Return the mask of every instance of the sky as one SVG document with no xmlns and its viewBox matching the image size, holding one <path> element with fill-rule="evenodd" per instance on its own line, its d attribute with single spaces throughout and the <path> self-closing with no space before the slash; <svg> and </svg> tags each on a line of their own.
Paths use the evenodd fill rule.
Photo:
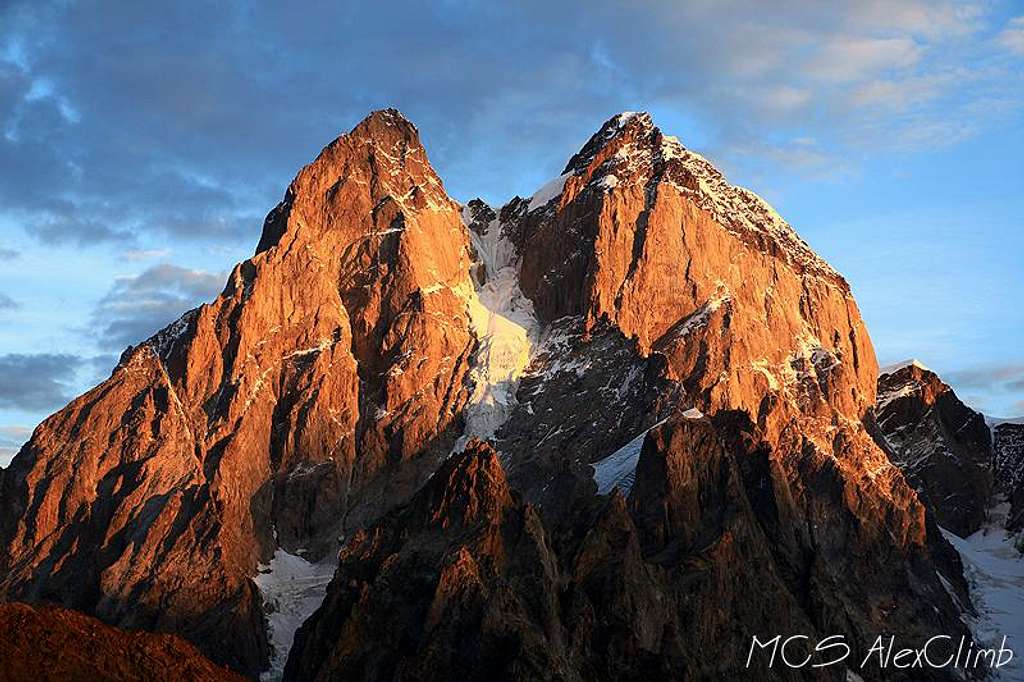
<svg viewBox="0 0 1024 682">
<path fill-rule="evenodd" d="M 430 159 L 456 200 L 481 196 L 493 204 L 530 194 L 556 174 L 603 121 L 621 110 L 649 110 L 658 126 L 716 163 L 732 181 L 758 191 L 850 281 L 882 365 L 915 356 L 934 369 L 972 406 L 994 416 L 1024 415 L 1024 220 L 1024 2 L 1003 0 L 856 2 L 700 0 L 685 2 L 430 2 L 266 4 L 227 1 L 159 3 L 0 1 L 0 466 L 26 440 L 38 421 L 108 375 L 120 354 L 190 308 L 217 295 L 232 264 L 252 254 L 266 213 L 278 202 L 295 171 L 372 110 L 395 105 L 418 126 Z"/>
</svg>

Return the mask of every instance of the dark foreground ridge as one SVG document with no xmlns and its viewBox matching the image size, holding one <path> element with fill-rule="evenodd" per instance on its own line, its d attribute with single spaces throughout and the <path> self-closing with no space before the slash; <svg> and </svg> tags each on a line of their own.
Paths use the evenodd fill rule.
<svg viewBox="0 0 1024 682">
<path fill-rule="evenodd" d="M 245 678 L 206 659 L 190 644 L 175 635 L 124 631 L 106 625 L 79 612 L 53 607 L 8 603 L 0 606 L 0 679 L 4 682 L 25 682 L 31 680 L 45 680 L 127 682 L 187 681 L 192 682 L 242 682 Z"/>
</svg>

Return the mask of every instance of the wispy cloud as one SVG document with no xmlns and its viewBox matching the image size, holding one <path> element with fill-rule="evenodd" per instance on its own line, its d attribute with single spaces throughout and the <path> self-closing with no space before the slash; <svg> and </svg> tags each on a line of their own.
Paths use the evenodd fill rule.
<svg viewBox="0 0 1024 682">
<path fill-rule="evenodd" d="M 90 332 L 106 350 L 118 350 L 146 339 L 188 310 L 215 297 L 223 287 L 226 275 L 190 269 L 170 264 L 160 264 L 149 268 L 136 275 L 119 277 L 92 313 L 93 327 Z"/>
<path fill-rule="evenodd" d="M 1024 363 L 1005 363 L 1003 364 L 989 364 L 967 368 L 949 373 L 946 379 L 957 391 L 972 397 L 973 403 L 983 410 L 988 410 L 990 404 L 997 400 L 1004 406 L 1011 405 L 1012 414 L 1001 414 L 997 412 L 992 416 L 1007 417 L 1024 415 Z"/>
<path fill-rule="evenodd" d="M 156 234 L 182 240 L 235 244 L 255 242 L 264 209 L 272 205 L 292 173 L 328 140 L 373 108 L 397 104 L 422 127 L 433 159 L 456 192 L 501 197 L 534 187 L 509 187 L 508 168 L 520 168 L 526 177 L 557 167 L 591 129 L 613 111 L 636 106 L 676 109 L 707 131 L 706 143 L 718 150 L 746 148 L 753 139 L 781 149 L 808 135 L 821 143 L 818 152 L 850 163 L 849 146 L 906 152 L 956 143 L 977 133 L 984 121 L 1006 115 L 1004 109 L 971 105 L 996 98 L 1016 108 L 1023 90 L 1019 70 L 988 68 L 997 54 L 1020 53 L 1021 20 L 995 27 L 990 4 L 981 0 L 867 0 L 842 4 L 790 1 L 767 5 L 751 0 L 634 4 L 595 0 L 582 12 L 573 5 L 527 0 L 521 3 L 415 4 L 399 8 L 365 4 L 315 5 L 298 16 L 277 6 L 241 7 L 185 1 L 141 10 L 133 3 L 106 1 L 104 11 L 64 2 L 12 2 L 0 16 L 0 164 L 7 180 L 0 189 L 0 205 L 33 235 L 50 243 L 131 242 L 132 236 Z M 762 162 L 735 155 L 730 163 Z"/>
<path fill-rule="evenodd" d="M 166 258 L 171 255 L 170 249 L 135 249 L 122 252 L 122 256 L 125 260 L 132 261 L 142 261 L 160 259 Z"/>
<path fill-rule="evenodd" d="M 76 373 L 82 362 L 78 356 L 67 354 L 8 354 L 0 356 L 0 408 L 10 408 L 32 411 L 48 410 L 61 406 L 72 398 L 72 386 Z"/>
<path fill-rule="evenodd" d="M 922 56 L 922 47 L 911 37 L 882 38 L 839 36 L 825 42 L 816 56 L 804 65 L 804 73 L 811 78 L 833 83 L 846 83 L 862 81 L 885 71 L 907 69 L 917 64 Z"/>
<path fill-rule="evenodd" d="M 999 44 L 1011 52 L 1017 55 L 1024 56 L 1024 16 L 1019 16 L 1010 20 L 1007 25 L 998 35 L 996 39 Z"/>
<path fill-rule="evenodd" d="M 1024 364 L 1008 364 L 1004 365 L 992 365 L 970 368 L 953 372 L 949 376 L 949 380 L 961 386 L 974 389 L 979 388 L 993 388 L 1024 393 Z"/>
<path fill-rule="evenodd" d="M 0 467 L 6 467 L 10 461 L 17 453 L 23 444 L 31 436 L 32 428 L 25 426 L 0 426 Z"/>
</svg>

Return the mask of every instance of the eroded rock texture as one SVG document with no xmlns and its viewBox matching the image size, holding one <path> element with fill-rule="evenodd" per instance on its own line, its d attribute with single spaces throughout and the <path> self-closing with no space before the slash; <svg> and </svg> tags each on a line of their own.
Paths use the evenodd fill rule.
<svg viewBox="0 0 1024 682">
<path fill-rule="evenodd" d="M 645 113 L 609 119 L 543 190 L 495 210 L 477 201 L 462 209 L 447 197 L 410 123 L 391 110 L 373 114 L 302 170 L 266 222 L 256 255 L 235 268 L 221 296 L 125 354 L 111 378 L 42 424 L 2 478 L 0 595 L 58 601 L 121 625 L 182 633 L 214 657 L 252 675 L 268 663 L 262 603 L 250 577 L 278 546 L 318 559 L 346 539 L 326 602 L 302 629 L 287 668 L 292 679 L 330 679 L 717 679 L 736 672 L 751 634 L 772 632 L 843 633 L 859 645 L 881 632 L 899 632 L 909 646 L 932 634 L 964 631 L 955 598 L 968 603 L 959 563 L 914 491 L 866 429 L 875 402 L 877 363 L 849 286 L 759 197 L 730 184 L 706 161 L 657 129 Z M 630 442 L 642 443 L 624 484 L 597 496 L 593 467 Z M 442 464 L 455 445 L 476 432 L 491 439 Z M 834 669 L 786 673 L 791 680 L 842 674 Z"/>
<path fill-rule="evenodd" d="M 1010 513 L 1007 519 L 1007 528 L 1014 532 L 1024 530 L 1024 424 L 1007 422 L 995 425 L 992 430 L 994 445 L 995 469 L 995 488 L 1006 497 L 1010 504 Z"/>
<path fill-rule="evenodd" d="M 464 297 L 471 288 L 466 235 L 457 204 L 450 200 L 428 162 L 413 125 L 392 110 L 375 113 L 327 148 L 295 178 L 281 204 L 268 215 L 256 255 L 235 267 L 222 294 L 137 347 L 127 350 L 110 378 L 44 422 L 3 475 L 0 590 L 8 598 L 55 600 L 122 626 L 178 632 L 200 644 L 211 656 L 252 674 L 266 665 L 267 653 L 260 598 L 249 577 L 277 545 L 321 555 L 340 537 L 411 493 L 450 449 L 467 393 L 464 379 L 473 345 Z"/>
<path fill-rule="evenodd" d="M 242 682 L 244 678 L 207 660 L 193 646 L 174 635 L 124 631 L 104 624 L 79 612 L 53 607 L 35 607 L 20 603 L 0 604 L 0 679 L 4 682 L 48 681 L 75 682 L 156 682 L 160 681 L 213 682 Z"/>
<path fill-rule="evenodd" d="M 964 405 L 949 386 L 942 382 L 935 373 L 916 362 L 909 362 L 882 374 L 880 378 L 876 417 L 878 425 L 893 453 L 893 459 L 904 471 L 940 524 L 960 536 L 966 537 L 979 529 L 986 520 L 993 493 L 993 458 L 991 434 L 983 415 Z"/>
<path fill-rule="evenodd" d="M 652 430 L 645 441 L 634 488 L 627 500 L 618 489 L 608 497 L 581 499 L 554 529 L 508 485 L 496 453 L 476 440 L 464 454 L 453 457 L 409 504 L 353 538 L 344 550 L 326 601 L 299 632 L 284 675 L 290 680 L 571 680 L 720 679 L 847 680 L 845 668 L 769 669 L 762 658 L 745 668 L 752 633 L 844 633 L 855 646 L 867 651 L 877 628 L 895 627 L 913 641 L 928 636 L 930 626 L 963 629 L 953 611 L 925 618 L 918 608 L 878 601 L 880 586 L 914 604 L 942 603 L 948 593 L 934 576 L 893 574 L 891 565 L 905 565 L 915 551 L 896 548 L 884 532 L 866 531 L 853 516 L 829 529 L 828 544 L 811 553 L 805 548 L 813 532 L 791 524 L 800 511 L 757 428 L 737 412 L 714 418 L 676 418 Z M 817 480 L 821 507 L 840 507 L 844 491 L 839 473 Z M 940 672 L 904 674 L 858 666 L 865 679 L 947 679 Z M 871 554 L 850 562 L 849 546 L 873 547 Z"/>
<path fill-rule="evenodd" d="M 942 575 L 961 602 L 968 603 L 959 562 L 916 495 L 865 427 L 875 400 L 877 365 L 862 321 L 845 281 L 815 255 L 760 198 L 728 184 L 708 163 L 658 131 L 645 114 L 613 117 L 569 163 L 563 175 L 529 199 L 514 199 L 494 217 L 521 257 L 521 284 L 545 329 L 519 386 L 515 409 L 493 439 L 508 478 L 515 497 L 496 495 L 489 521 L 451 534 L 437 530 L 467 513 L 440 486 L 468 464 L 457 462 L 411 505 L 348 544 L 324 606 L 305 627 L 287 668 L 294 680 L 355 669 L 360 679 L 412 679 L 418 675 L 499 679 L 718 679 L 736 673 L 751 632 L 841 632 L 860 647 L 881 631 L 899 632 L 920 643 L 938 628 L 965 631 Z M 646 435 L 627 496 L 594 497 L 593 465 L 667 417 Z M 470 457 L 495 471 L 494 455 L 476 450 Z M 389 658 L 368 643 L 388 634 Z M 834 670 L 792 674 L 825 678 Z M 875 680 L 892 676 L 876 670 L 863 673 Z M 428 500 L 450 500 L 435 509 Z M 399 576 L 416 576 L 407 587 Z"/>
</svg>

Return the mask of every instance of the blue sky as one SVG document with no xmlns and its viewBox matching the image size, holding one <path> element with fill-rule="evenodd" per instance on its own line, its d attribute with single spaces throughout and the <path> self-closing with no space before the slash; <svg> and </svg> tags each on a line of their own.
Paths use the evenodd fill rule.
<svg viewBox="0 0 1024 682">
<path fill-rule="evenodd" d="M 495 203 L 532 192 L 551 176 L 603 121 L 620 110 L 649 110 L 661 128 L 710 158 L 734 181 L 762 193 L 852 284 L 882 364 L 916 356 L 935 369 L 972 405 L 994 415 L 1024 415 L 1024 267 L 1024 233 L 1020 203 L 1024 188 L 1024 4 L 994 0 L 819 3 L 718 1 L 617 3 L 597 0 L 584 3 L 523 2 L 505 6 L 486 2 L 314 3 L 301 10 L 242 2 L 178 2 L 164 8 L 133 2 L 6 2 L 0 13 L 0 464 L 26 439 L 37 422 L 109 372 L 121 350 L 218 292 L 230 265 L 253 252 L 262 221 L 298 168 L 372 109 L 395 105 L 419 126 L 429 155 L 455 199 L 482 196 Z"/>
</svg>

